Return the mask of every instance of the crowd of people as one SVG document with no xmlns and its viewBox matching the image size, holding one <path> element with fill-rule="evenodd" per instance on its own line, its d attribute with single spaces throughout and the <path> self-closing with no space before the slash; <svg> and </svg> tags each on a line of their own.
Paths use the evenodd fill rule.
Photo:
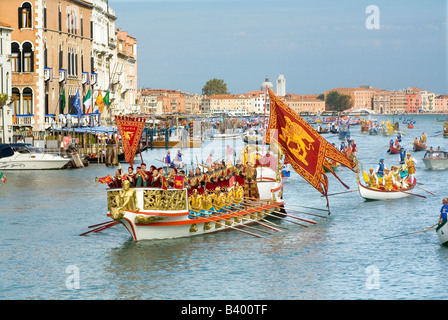
<svg viewBox="0 0 448 320">
<path fill-rule="evenodd" d="M 200 210 L 205 210 L 219 212 L 229 207 L 229 203 L 234 203 L 238 204 L 243 197 L 248 197 L 254 199 L 259 199 L 259 193 L 257 183 L 257 172 L 251 161 L 244 165 L 241 160 L 237 160 L 235 165 L 221 161 L 222 162 L 215 161 L 207 166 L 203 166 L 203 170 L 199 167 L 192 169 L 186 175 L 184 170 L 173 167 L 168 168 L 169 172 L 166 174 L 164 168 L 151 165 L 148 171 L 146 164 L 143 163 L 135 169 L 131 166 L 128 167 L 127 172 L 123 172 L 122 168 L 117 169 L 114 176 L 109 175 L 107 181 L 109 188 L 122 188 L 124 180 L 129 181 L 130 188 L 146 187 L 166 189 L 187 189 L 191 209 L 193 213 L 200 213 L 199 206 L 205 206 Z"/>
</svg>

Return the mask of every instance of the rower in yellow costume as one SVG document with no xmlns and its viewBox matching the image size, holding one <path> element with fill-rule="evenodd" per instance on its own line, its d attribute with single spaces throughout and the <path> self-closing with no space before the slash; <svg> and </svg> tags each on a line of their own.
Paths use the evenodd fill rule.
<svg viewBox="0 0 448 320">
<path fill-rule="evenodd" d="M 198 194 L 197 190 L 195 188 L 192 192 L 192 193 L 189 198 L 190 206 L 190 215 L 195 217 L 200 216 L 200 212 L 202 208 L 202 196 Z"/>
<path fill-rule="evenodd" d="M 416 161 L 414 158 L 412 158 L 410 153 L 407 153 L 405 161 L 406 161 L 406 165 L 408 169 L 408 179 L 412 184 L 416 183 L 414 181 L 414 175 L 416 171 L 415 167 Z"/>
<path fill-rule="evenodd" d="M 225 197 L 223 193 L 221 191 L 220 187 L 217 187 L 213 196 L 213 205 L 215 209 L 215 211 L 220 212 L 224 212 L 223 207 L 224 209 L 225 203 Z"/>
<path fill-rule="evenodd" d="M 383 183 L 385 191 L 389 191 L 393 189 L 393 185 L 395 184 L 395 180 L 393 175 L 390 170 L 391 169 L 386 168 L 384 171 Z"/>
<path fill-rule="evenodd" d="M 373 169 L 374 168 L 369 168 L 368 178 L 367 179 L 367 183 L 369 188 L 378 188 L 378 179 L 376 174 Z"/>
<path fill-rule="evenodd" d="M 209 215 L 213 213 L 212 211 L 215 211 L 213 204 L 213 193 L 209 193 L 209 191 L 208 190 L 204 190 L 204 192 L 202 196 L 202 208 L 201 210 L 204 215 Z"/>
<path fill-rule="evenodd" d="M 225 208 L 231 210 L 229 209 L 233 209 L 232 205 L 233 205 L 234 200 L 234 196 L 232 192 L 231 193 L 229 189 L 226 189 L 225 192 Z"/>
</svg>

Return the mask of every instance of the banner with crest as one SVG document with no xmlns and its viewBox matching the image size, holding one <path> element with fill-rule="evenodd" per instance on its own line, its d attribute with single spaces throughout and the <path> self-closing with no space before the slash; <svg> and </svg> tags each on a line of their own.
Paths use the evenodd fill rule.
<svg viewBox="0 0 448 320">
<path fill-rule="evenodd" d="M 328 159 L 332 159 L 353 170 L 356 164 L 327 141 L 308 123 L 277 97 L 268 88 L 270 103 L 270 116 L 269 123 L 266 135 L 266 141 L 271 144 L 278 142 L 284 155 L 290 162 L 293 169 L 327 198 L 327 206 L 328 204 L 328 180 L 324 168 L 331 172 L 346 188 L 350 188 L 343 183 L 335 173 Z"/>
<path fill-rule="evenodd" d="M 115 116 L 116 122 L 122 139 L 126 162 L 127 161 L 132 167 L 134 162 L 134 158 L 139 146 L 140 139 L 144 128 L 145 122 L 145 118 L 135 118 L 123 116 Z"/>
</svg>

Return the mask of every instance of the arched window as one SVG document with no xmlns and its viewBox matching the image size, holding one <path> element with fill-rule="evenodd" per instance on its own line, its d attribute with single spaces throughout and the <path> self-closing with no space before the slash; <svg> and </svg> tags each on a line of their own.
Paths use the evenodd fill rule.
<svg viewBox="0 0 448 320">
<path fill-rule="evenodd" d="M 20 92 L 18 88 L 12 88 L 12 100 L 14 104 L 14 114 L 21 114 L 20 105 Z"/>
<path fill-rule="evenodd" d="M 29 2 L 25 2 L 21 7 L 19 7 L 18 13 L 19 29 L 24 28 L 32 28 L 32 7 L 30 3 Z"/>
<path fill-rule="evenodd" d="M 19 44 L 17 42 L 13 42 L 11 45 L 11 49 L 12 67 L 12 71 L 15 72 L 20 72 L 21 70 L 21 52 Z"/>
<path fill-rule="evenodd" d="M 28 115 L 32 115 L 33 113 L 33 94 L 32 89 L 28 88 L 25 88 L 23 91 L 23 114 Z"/>
<path fill-rule="evenodd" d="M 23 72 L 33 72 L 34 70 L 34 61 L 32 44 L 30 42 L 27 42 L 23 43 L 22 51 L 23 57 Z"/>
</svg>

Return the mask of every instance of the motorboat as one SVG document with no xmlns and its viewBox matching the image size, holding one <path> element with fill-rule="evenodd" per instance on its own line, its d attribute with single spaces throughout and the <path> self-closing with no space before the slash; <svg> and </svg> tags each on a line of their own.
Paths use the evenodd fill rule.
<svg viewBox="0 0 448 320">
<path fill-rule="evenodd" d="M 29 144 L 21 143 L 14 143 L 12 144 L 0 144 L 0 169 L 5 170 L 30 170 L 53 169 L 61 169 L 72 159 L 42 152 L 41 150 Z"/>
<path fill-rule="evenodd" d="M 427 150 L 423 158 L 423 162 L 428 170 L 443 170 L 448 169 L 448 152 L 442 151 L 432 151 Z"/>
</svg>

